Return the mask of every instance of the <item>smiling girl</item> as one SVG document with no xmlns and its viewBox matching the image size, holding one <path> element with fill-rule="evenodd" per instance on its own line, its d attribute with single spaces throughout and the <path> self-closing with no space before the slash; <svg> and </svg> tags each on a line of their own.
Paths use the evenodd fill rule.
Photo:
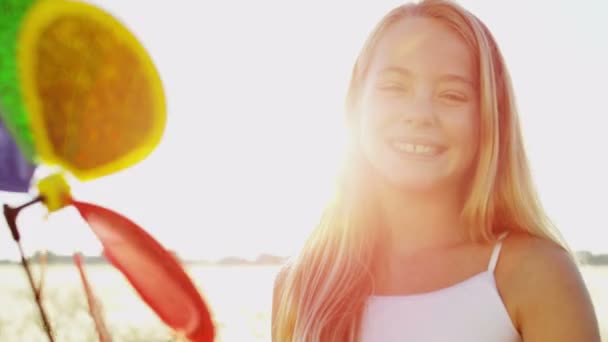
<svg viewBox="0 0 608 342">
<path fill-rule="evenodd" d="M 347 122 L 351 141 L 336 196 L 325 211 L 320 222 L 300 252 L 281 270 L 274 285 L 272 341 L 386 341 L 497 341 L 600 341 L 598 328 L 590 298 L 571 254 L 546 216 L 535 192 L 524 148 L 509 75 L 502 56 L 491 33 L 477 17 L 452 2 L 431 0 L 396 8 L 386 15 L 372 32 L 355 63 L 346 103 Z"/>
</svg>

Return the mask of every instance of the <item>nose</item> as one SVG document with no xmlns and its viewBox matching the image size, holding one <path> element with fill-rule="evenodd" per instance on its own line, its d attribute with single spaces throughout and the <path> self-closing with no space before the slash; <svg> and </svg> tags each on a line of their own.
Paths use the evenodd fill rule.
<svg viewBox="0 0 608 342">
<path fill-rule="evenodd" d="M 435 116 L 433 102 L 430 96 L 419 95 L 412 99 L 408 105 L 404 108 L 402 117 L 404 122 L 410 125 L 422 126 L 433 125 L 435 122 Z"/>
</svg>

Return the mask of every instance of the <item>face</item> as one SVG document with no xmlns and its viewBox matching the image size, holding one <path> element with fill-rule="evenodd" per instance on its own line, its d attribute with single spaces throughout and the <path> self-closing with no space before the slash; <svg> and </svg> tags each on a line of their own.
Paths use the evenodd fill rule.
<svg viewBox="0 0 608 342">
<path fill-rule="evenodd" d="M 378 42 L 362 85 L 360 101 L 358 105 L 360 143 L 366 158 L 381 177 L 400 188 L 421 191 L 462 184 L 475 158 L 478 145 L 478 97 L 473 55 L 461 37 L 436 19 L 420 18 L 408 18 L 390 26 Z"/>
</svg>

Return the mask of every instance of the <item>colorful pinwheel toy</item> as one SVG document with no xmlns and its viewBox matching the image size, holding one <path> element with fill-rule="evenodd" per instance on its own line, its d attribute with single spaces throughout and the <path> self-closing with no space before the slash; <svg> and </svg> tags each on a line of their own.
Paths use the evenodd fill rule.
<svg viewBox="0 0 608 342">
<path fill-rule="evenodd" d="M 0 0 L 0 191 L 29 192 L 36 165 L 46 165 L 62 170 L 39 181 L 37 195 L 33 200 L 18 207 L 4 206 L 4 214 L 13 237 L 16 242 L 48 336 L 53 341 L 52 330 L 40 299 L 40 289 L 35 286 L 20 241 L 16 218 L 21 210 L 35 203 L 43 203 L 51 213 L 70 205 L 75 207 L 103 245 L 104 255 L 128 280 L 140 296 L 167 325 L 193 342 L 213 342 L 215 331 L 210 311 L 202 297 L 178 260 L 143 229 L 125 217 L 106 208 L 74 199 L 63 175 L 70 174 L 80 181 L 88 181 L 121 171 L 146 158 L 155 148 L 161 139 L 166 119 L 166 105 L 161 80 L 149 55 L 130 31 L 107 12 L 87 3 L 63 0 Z M 109 339 L 83 269 L 80 257 L 75 255 L 75 261 L 84 283 L 90 310 L 101 341 Z"/>
</svg>

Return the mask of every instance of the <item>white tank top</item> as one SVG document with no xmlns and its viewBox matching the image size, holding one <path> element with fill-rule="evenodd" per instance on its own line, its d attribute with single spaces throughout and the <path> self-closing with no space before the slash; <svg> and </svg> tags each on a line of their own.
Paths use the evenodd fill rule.
<svg viewBox="0 0 608 342">
<path fill-rule="evenodd" d="M 420 294 L 385 296 L 370 296 L 363 317 L 361 335 L 361 342 L 443 342 L 447 341 L 460 342 L 518 342 L 522 340 L 513 324 L 496 287 L 494 272 L 506 232 L 496 242 L 487 270 L 446 288 Z"/>
</svg>

